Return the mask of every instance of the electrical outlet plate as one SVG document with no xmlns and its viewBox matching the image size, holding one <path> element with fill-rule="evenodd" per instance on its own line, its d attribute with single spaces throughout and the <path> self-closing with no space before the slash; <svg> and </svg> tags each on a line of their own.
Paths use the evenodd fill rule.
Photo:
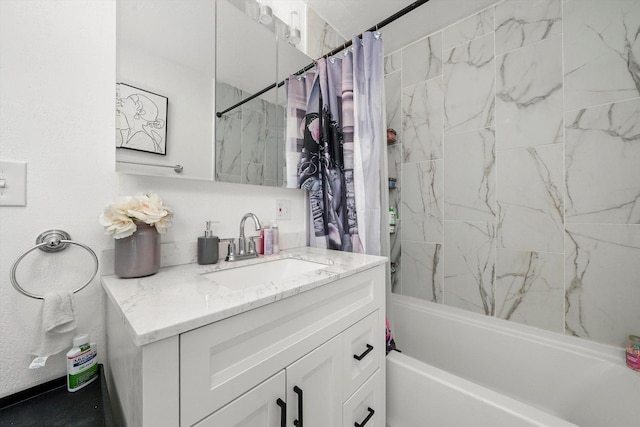
<svg viewBox="0 0 640 427">
<path fill-rule="evenodd" d="M 6 161 L 0 161 L 0 206 L 26 206 L 26 162 Z"/>
<path fill-rule="evenodd" d="M 291 220 L 291 200 L 276 200 L 276 220 Z"/>
</svg>

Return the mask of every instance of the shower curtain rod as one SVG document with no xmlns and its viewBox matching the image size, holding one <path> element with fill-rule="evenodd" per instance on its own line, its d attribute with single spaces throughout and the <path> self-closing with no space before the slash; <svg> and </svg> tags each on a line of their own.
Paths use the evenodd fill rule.
<svg viewBox="0 0 640 427">
<path fill-rule="evenodd" d="M 376 31 L 410 12 L 429 1 L 430 0 L 419 0 L 402 9 L 394 14 L 365 31 L 366 32 Z M 283 86 L 286 80 L 285 80 L 271 84 L 258 92 L 222 111 L 215 114 L 219 119 L 224 114 L 256 98 L 274 88 Z M 353 44 L 351 39 L 343 44 L 324 55 L 320 58 L 327 58 L 337 54 Z M 300 75 L 314 67 L 318 59 L 293 74 L 297 76 Z M 362 38 L 362 33 L 356 37 Z"/>
</svg>

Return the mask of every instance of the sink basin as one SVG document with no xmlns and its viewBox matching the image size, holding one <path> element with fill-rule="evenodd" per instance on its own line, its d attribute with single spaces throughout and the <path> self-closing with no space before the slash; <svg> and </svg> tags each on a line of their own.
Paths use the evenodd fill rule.
<svg viewBox="0 0 640 427">
<path fill-rule="evenodd" d="M 327 265 L 319 263 L 290 258 L 286 258 L 223 270 L 204 274 L 202 276 L 220 285 L 234 290 L 238 290 L 255 286 L 262 284 L 285 279 L 327 267 Z"/>
</svg>

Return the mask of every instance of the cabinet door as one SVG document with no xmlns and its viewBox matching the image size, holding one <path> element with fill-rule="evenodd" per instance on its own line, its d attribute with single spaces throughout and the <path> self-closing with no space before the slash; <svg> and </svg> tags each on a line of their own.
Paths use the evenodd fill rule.
<svg viewBox="0 0 640 427">
<path fill-rule="evenodd" d="M 197 427 L 282 427 L 282 418 L 286 416 L 284 406 L 279 406 L 285 402 L 281 400 L 278 404 L 278 399 L 284 399 L 286 378 L 285 372 L 282 371 L 257 386 L 195 425 Z"/>
<path fill-rule="evenodd" d="M 300 425 L 304 427 L 324 427 L 341 425 L 342 411 L 341 368 L 341 335 L 332 339 L 286 368 L 287 376 L 287 426 Z M 303 421 L 295 424 L 294 420 Z"/>
<path fill-rule="evenodd" d="M 386 412 L 384 394 L 385 393 L 383 381 L 384 377 L 379 369 L 369 380 L 362 385 L 344 405 L 343 410 L 343 427 L 384 427 L 386 422 Z"/>
</svg>

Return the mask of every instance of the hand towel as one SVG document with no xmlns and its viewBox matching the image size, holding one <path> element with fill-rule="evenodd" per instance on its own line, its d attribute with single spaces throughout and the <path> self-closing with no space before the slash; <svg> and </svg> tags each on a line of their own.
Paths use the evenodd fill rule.
<svg viewBox="0 0 640 427">
<path fill-rule="evenodd" d="M 74 297 L 72 291 L 59 291 L 55 292 L 45 293 L 42 307 L 41 320 L 37 337 L 37 342 L 32 353 L 37 356 L 46 357 L 59 353 L 63 350 L 71 348 L 77 322 Z"/>
</svg>

